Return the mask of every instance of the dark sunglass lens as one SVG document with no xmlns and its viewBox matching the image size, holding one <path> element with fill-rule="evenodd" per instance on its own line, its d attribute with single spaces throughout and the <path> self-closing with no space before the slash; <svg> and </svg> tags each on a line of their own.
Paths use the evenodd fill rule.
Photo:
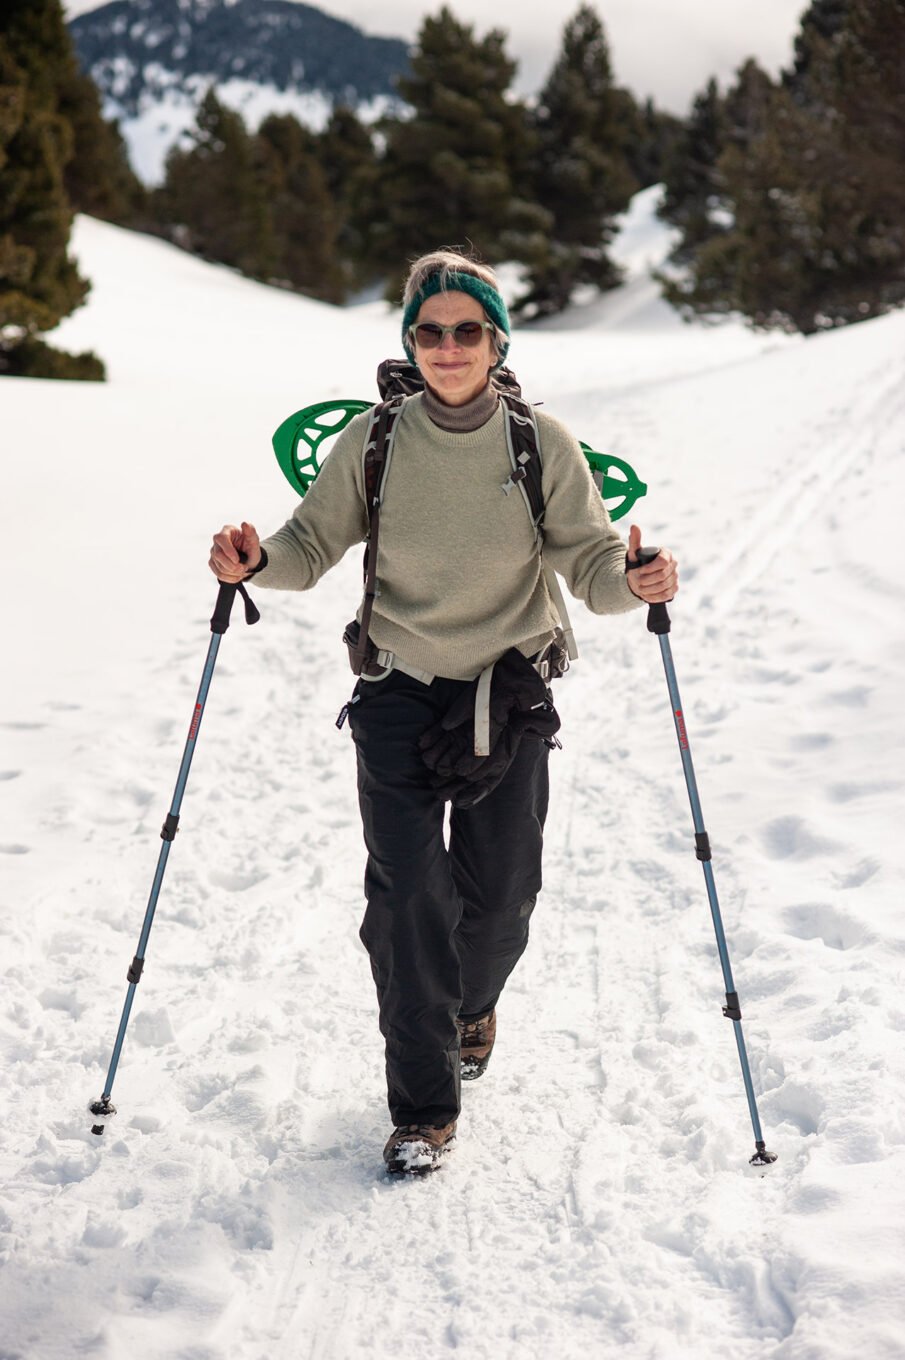
<svg viewBox="0 0 905 1360">
<path fill-rule="evenodd" d="M 481 342 L 484 332 L 482 325 L 476 321 L 466 321 L 455 326 L 454 337 L 457 343 L 466 346 L 474 346 Z"/>
<path fill-rule="evenodd" d="M 438 325 L 427 323 L 423 323 L 415 326 L 415 333 L 418 344 L 425 348 L 430 348 L 438 346 L 441 342 L 443 333 L 442 328 Z"/>
</svg>

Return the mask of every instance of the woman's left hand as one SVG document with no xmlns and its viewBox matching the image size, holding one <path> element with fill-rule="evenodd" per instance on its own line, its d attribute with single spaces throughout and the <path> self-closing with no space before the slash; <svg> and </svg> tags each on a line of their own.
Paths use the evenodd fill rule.
<svg viewBox="0 0 905 1360">
<path fill-rule="evenodd" d="M 664 603 L 673 599 L 678 589 L 678 565 L 669 548 L 661 548 L 656 559 L 644 566 L 628 570 L 626 578 L 630 588 L 636 596 L 648 603 Z M 641 529 L 636 525 L 631 525 L 628 548 L 628 562 L 636 561 L 642 542 Z"/>
</svg>

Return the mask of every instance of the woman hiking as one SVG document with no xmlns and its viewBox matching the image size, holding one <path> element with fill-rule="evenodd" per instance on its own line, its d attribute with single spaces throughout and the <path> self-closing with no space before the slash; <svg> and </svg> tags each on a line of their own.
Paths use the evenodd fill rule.
<svg viewBox="0 0 905 1360">
<path fill-rule="evenodd" d="M 214 536 L 209 565 L 219 579 L 281 589 L 307 590 L 354 545 L 369 539 L 370 581 L 367 603 L 346 633 L 358 679 L 348 712 L 357 755 L 359 802 L 368 857 L 365 878 L 367 906 L 361 930 L 376 985 L 393 1131 L 383 1152 L 390 1175 L 421 1174 L 435 1169 L 454 1143 L 462 1080 L 482 1076 L 494 1045 L 498 996 L 527 944 L 530 917 L 541 887 L 542 836 L 548 801 L 548 755 L 558 723 L 545 683 L 562 630 L 551 567 L 595 614 L 617 613 L 674 597 L 678 587 L 676 560 L 665 548 L 651 564 L 632 568 L 642 536 L 632 525 L 628 548 L 615 532 L 577 441 L 560 422 L 542 410 L 534 412 L 542 459 L 543 559 L 524 497 L 514 490 L 522 470 L 508 448 L 514 426 L 505 395 L 511 323 L 492 269 L 446 249 L 420 258 L 410 268 L 403 298 L 402 342 L 424 385 L 401 402 L 379 498 L 379 526 L 365 482 L 364 437 L 376 441 L 368 412 L 357 417 L 339 434 L 321 472 L 286 524 L 262 543 L 253 525 L 226 526 Z M 452 799 L 448 850 L 444 841 L 444 799 Z"/>
</svg>

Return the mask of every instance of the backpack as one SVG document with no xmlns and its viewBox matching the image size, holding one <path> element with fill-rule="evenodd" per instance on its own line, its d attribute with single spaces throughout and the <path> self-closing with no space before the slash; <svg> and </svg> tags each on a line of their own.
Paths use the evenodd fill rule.
<svg viewBox="0 0 905 1360">
<path fill-rule="evenodd" d="M 361 622 L 345 630 L 353 673 L 360 675 L 373 649 L 368 633 L 373 603 L 377 593 L 377 557 L 380 509 L 385 493 L 399 418 L 407 398 L 423 390 L 424 382 L 419 370 L 403 360 L 386 360 L 379 366 L 377 380 L 382 401 L 372 408 L 362 447 L 362 464 L 369 529 L 363 563 L 364 593 Z M 508 495 L 517 487 L 523 498 L 534 531 L 536 548 L 542 560 L 544 505 L 542 486 L 542 465 L 539 430 L 532 407 L 523 398 L 516 376 L 506 367 L 495 370 L 490 379 L 499 393 L 504 412 L 507 444 L 512 471 L 502 490 Z M 561 625 L 555 642 L 557 659 L 549 668 L 550 677 L 563 674 L 578 652 L 558 579 L 552 569 L 543 564 L 544 577 Z"/>
</svg>

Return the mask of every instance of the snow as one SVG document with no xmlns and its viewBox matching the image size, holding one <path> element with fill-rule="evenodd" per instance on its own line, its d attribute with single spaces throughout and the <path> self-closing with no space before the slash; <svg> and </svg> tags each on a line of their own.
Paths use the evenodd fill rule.
<svg viewBox="0 0 905 1360">
<path fill-rule="evenodd" d="M 387 1119 L 372 980 L 358 937 L 363 862 L 350 739 L 332 723 L 351 687 L 339 635 L 359 596 L 359 554 L 353 553 L 309 595 L 255 592 L 264 617 L 249 630 L 238 615 L 224 638 L 113 1095 L 120 1112 L 98 1139 L 85 1106 L 101 1092 L 207 644 L 215 587 L 205 565 L 211 530 L 245 516 L 270 531 L 294 503 L 269 448 L 270 431 L 294 408 L 329 397 L 373 395 L 376 361 L 399 351 L 398 316 L 379 303 L 343 311 L 253 284 L 156 241 L 79 218 L 73 248 L 95 287 L 88 305 L 59 329 L 60 344 L 98 349 L 110 366 L 105 386 L 6 379 L 0 386 L 6 459 L 7 636 L 0 771 L 4 910 L 0 912 L 4 1120 L 0 1136 L 0 1332 L 4 1357 L 227 1360 L 465 1355 L 470 1360 L 614 1355 L 631 1360 L 888 1360 L 905 1355 L 902 1273 L 905 1167 L 902 788 L 900 511 L 905 470 L 905 312 L 806 341 L 675 322 L 645 274 L 664 244 L 649 198 L 633 205 L 619 249 L 632 272 L 619 292 L 514 337 L 513 362 L 527 390 L 596 447 L 629 459 L 651 490 L 634 512 L 649 541 L 668 542 L 683 562 L 672 640 L 766 1142 L 781 1158 L 764 1176 L 747 1165 L 753 1142 L 707 906 L 658 651 L 640 613 L 603 620 L 573 610 L 583 656 L 558 688 L 565 749 L 555 755 L 544 886 L 528 951 L 500 1003 L 498 1044 L 486 1076 L 466 1086 L 457 1147 L 435 1176 L 395 1184 L 380 1174 Z"/>
</svg>

